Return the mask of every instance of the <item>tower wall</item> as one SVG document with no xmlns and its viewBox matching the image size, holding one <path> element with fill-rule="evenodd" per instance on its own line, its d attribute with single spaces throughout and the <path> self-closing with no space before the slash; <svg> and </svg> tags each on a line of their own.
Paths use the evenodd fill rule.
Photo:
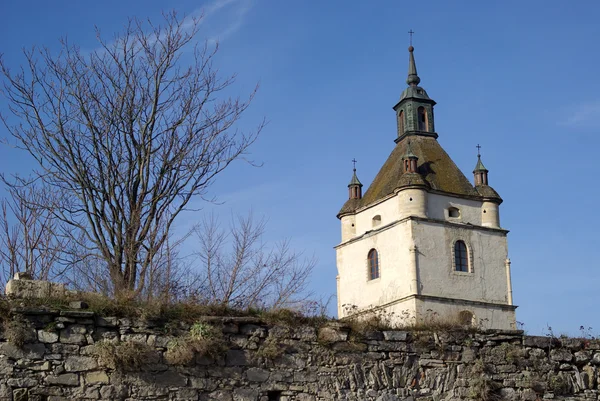
<svg viewBox="0 0 600 401">
<path fill-rule="evenodd" d="M 410 250 L 411 243 L 409 222 L 405 221 L 397 224 L 372 230 L 356 241 L 338 245 L 336 249 L 336 256 L 339 280 L 338 295 L 338 316 L 343 317 L 353 310 L 379 306 L 407 296 L 411 294 L 411 282 L 409 278 L 411 273 Z M 371 280 L 369 278 L 368 254 L 372 248 L 378 252 L 379 278 Z"/>
<path fill-rule="evenodd" d="M 399 216 L 400 219 L 411 216 L 423 217 L 424 218 L 428 217 L 428 210 L 427 206 L 428 200 L 428 194 L 424 189 L 416 188 L 411 188 L 400 191 L 398 194 Z"/>
<path fill-rule="evenodd" d="M 428 218 L 464 223 L 469 223 L 475 225 L 481 225 L 481 210 L 482 202 L 480 201 L 461 198 L 438 194 L 428 194 Z M 450 208 L 458 209 L 459 213 L 459 217 L 452 217 L 448 214 Z"/>
<path fill-rule="evenodd" d="M 516 318 L 515 311 L 511 308 L 504 308 L 499 305 L 495 306 L 481 305 L 459 302 L 453 302 L 449 300 L 424 298 L 415 300 L 415 309 L 416 323 L 426 325 L 436 321 L 452 323 L 458 323 L 462 314 L 466 312 L 472 315 L 471 324 L 475 327 L 484 329 L 516 330 Z"/>
<path fill-rule="evenodd" d="M 435 222 L 413 221 L 412 235 L 418 248 L 418 258 L 419 276 L 422 295 L 491 303 L 508 304 L 508 288 L 506 275 L 507 241 L 505 232 L 484 230 L 471 226 L 459 227 L 441 222 Z M 467 245 L 469 272 L 456 271 L 454 249 L 455 243 L 459 239 Z"/>
<path fill-rule="evenodd" d="M 398 219 L 398 206 L 396 202 L 394 202 L 395 197 L 392 197 L 361 211 L 356 214 L 356 235 L 359 236 L 369 231 L 376 230 Z"/>
<path fill-rule="evenodd" d="M 348 215 L 341 218 L 341 229 L 342 243 L 352 238 L 356 235 L 356 220 L 355 215 Z"/>
<path fill-rule="evenodd" d="M 499 204 L 492 202 L 483 202 L 481 209 L 481 215 L 482 225 L 486 227 L 500 228 L 499 209 Z"/>
</svg>

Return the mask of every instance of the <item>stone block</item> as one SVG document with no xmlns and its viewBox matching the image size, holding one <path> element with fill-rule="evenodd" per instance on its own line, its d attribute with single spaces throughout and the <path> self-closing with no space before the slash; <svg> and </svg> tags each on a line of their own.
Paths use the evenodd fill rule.
<svg viewBox="0 0 600 401">
<path fill-rule="evenodd" d="M 240 388 L 236 389 L 235 388 L 233 395 L 233 399 L 237 401 L 254 401 L 258 399 L 258 394 L 259 396 L 258 390 L 254 389 Z"/>
<path fill-rule="evenodd" d="M 348 337 L 348 333 L 339 329 L 331 327 L 322 327 L 318 333 L 318 341 L 325 343 L 332 343 L 342 341 L 347 341 Z"/>
<path fill-rule="evenodd" d="M 246 355 L 246 352 L 242 350 L 228 350 L 226 356 L 226 365 L 231 366 L 238 366 L 236 365 L 243 366 L 248 365 L 248 359 Z"/>
<path fill-rule="evenodd" d="M 86 330 L 84 326 L 75 325 L 71 325 L 60 331 L 60 335 L 59 339 L 61 343 L 67 344 L 86 345 L 87 343 Z"/>
<path fill-rule="evenodd" d="M 124 385 L 105 385 L 100 388 L 100 395 L 102 399 L 109 400 L 122 400 L 129 396 L 129 387 Z"/>
<path fill-rule="evenodd" d="M 72 386 L 79 386 L 79 375 L 75 373 L 64 373 L 66 374 L 61 374 L 54 376 L 50 376 L 46 377 L 46 382 L 51 385 Z"/>
<path fill-rule="evenodd" d="M 552 349 L 550 352 L 550 359 L 554 361 L 571 362 L 573 358 L 573 354 L 567 349 L 561 348 L 559 349 Z"/>
<path fill-rule="evenodd" d="M 85 376 L 85 380 L 86 384 L 105 384 L 109 383 L 109 378 L 105 371 L 94 371 L 92 372 L 88 372 Z"/>
<path fill-rule="evenodd" d="M 68 317 L 78 319 L 90 319 L 90 321 L 94 321 L 93 320 L 95 313 L 91 311 L 77 310 L 63 310 L 60 312 L 60 316 Z"/>
<path fill-rule="evenodd" d="M 175 398 L 177 400 L 193 401 L 198 400 L 198 391 L 194 389 L 184 388 L 183 389 L 179 389 L 176 393 Z"/>
<path fill-rule="evenodd" d="M 172 371 L 165 371 L 155 375 L 155 385 L 163 387 L 181 387 L 186 386 L 187 382 L 187 378 L 179 373 Z"/>
<path fill-rule="evenodd" d="M 14 279 L 7 282 L 5 289 L 5 294 L 10 297 L 17 298 L 33 298 L 35 299 L 64 296 L 66 293 L 66 289 L 64 284 L 54 283 L 48 281 L 36 280 L 28 280 Z"/>
<path fill-rule="evenodd" d="M 65 362 L 64 367 L 67 372 L 78 372 L 94 370 L 98 367 L 98 363 L 95 357 L 87 356 L 68 356 Z"/>
<path fill-rule="evenodd" d="M 58 333 L 42 330 L 38 330 L 37 333 L 38 340 L 43 343 L 54 343 L 58 342 L 59 337 Z"/>
<path fill-rule="evenodd" d="M 6 383 L 11 387 L 16 388 L 29 388 L 34 387 L 38 385 L 38 381 L 36 379 L 32 378 L 9 378 Z"/>
<path fill-rule="evenodd" d="M 259 368 L 249 368 L 246 373 L 246 377 L 249 381 L 256 382 L 263 382 L 267 380 L 268 380 L 269 376 L 270 376 L 270 372 L 267 370 Z"/>
<path fill-rule="evenodd" d="M 383 331 L 383 335 L 385 340 L 388 341 L 407 341 L 408 337 L 408 332 L 404 331 Z"/>
</svg>

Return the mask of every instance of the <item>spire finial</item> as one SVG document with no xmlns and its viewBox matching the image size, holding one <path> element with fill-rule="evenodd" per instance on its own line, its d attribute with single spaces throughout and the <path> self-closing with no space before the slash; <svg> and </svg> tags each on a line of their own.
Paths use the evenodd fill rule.
<svg viewBox="0 0 600 401">
<path fill-rule="evenodd" d="M 478 160 L 475 168 L 473 172 L 476 174 L 481 173 L 486 173 L 486 175 L 488 171 L 483 164 L 481 160 L 481 152 L 480 154 L 481 145 L 478 144 L 476 147 L 477 149 L 477 154 Z M 484 183 L 487 185 L 487 174 L 484 181 L 483 178 L 479 181 L 479 184 Z M 478 182 L 477 179 L 477 175 L 476 178 L 476 183 Z"/>
<path fill-rule="evenodd" d="M 412 39 L 414 32 L 412 29 L 408 32 L 410 36 L 410 45 L 408 49 L 409 53 L 409 64 L 408 77 L 406 82 L 410 86 L 416 86 L 420 83 L 420 79 L 417 74 L 416 65 L 413 52 L 414 52 L 414 48 L 412 45 Z"/>
<path fill-rule="evenodd" d="M 349 184 L 348 183 L 349 193 L 349 199 L 361 199 L 362 197 L 362 184 L 359 180 L 356 174 L 356 164 L 357 160 L 354 158 L 352 159 L 353 167 L 353 173 L 352 178 Z"/>
</svg>

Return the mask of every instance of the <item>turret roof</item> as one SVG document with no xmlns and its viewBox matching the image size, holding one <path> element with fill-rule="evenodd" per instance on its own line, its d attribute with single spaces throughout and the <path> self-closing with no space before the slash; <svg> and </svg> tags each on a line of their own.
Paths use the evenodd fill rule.
<svg viewBox="0 0 600 401">
<path fill-rule="evenodd" d="M 348 183 L 348 187 L 352 186 L 357 185 L 361 187 L 363 186 L 361 182 L 359 180 L 356 174 L 356 169 L 353 169 L 353 175 L 351 180 L 349 184 Z"/>
<path fill-rule="evenodd" d="M 486 196 L 477 191 L 440 145 L 434 137 L 412 136 L 403 139 L 397 144 L 362 198 L 358 200 L 352 200 L 357 202 L 346 202 L 337 216 L 353 212 L 358 209 L 376 202 L 394 193 L 395 190 L 408 185 L 417 185 L 418 179 L 410 179 L 404 175 L 421 176 L 426 186 L 433 190 L 461 196 L 472 197 Z M 418 174 L 412 173 L 403 173 L 402 163 L 403 157 L 406 153 L 409 139 L 412 152 L 418 157 L 417 168 Z"/>
<path fill-rule="evenodd" d="M 478 161 L 474 170 L 473 173 L 480 172 L 488 172 L 488 171 L 483 164 L 481 160 L 481 156 L 479 154 L 478 157 Z"/>
</svg>

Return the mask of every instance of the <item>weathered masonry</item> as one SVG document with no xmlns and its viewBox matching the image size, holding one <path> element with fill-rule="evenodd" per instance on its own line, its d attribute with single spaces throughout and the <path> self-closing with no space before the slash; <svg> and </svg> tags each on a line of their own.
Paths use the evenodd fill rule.
<svg viewBox="0 0 600 401">
<path fill-rule="evenodd" d="M 528 337 L 517 331 L 491 331 L 480 333 L 460 331 L 420 332 L 412 331 L 354 331 L 335 322 L 320 328 L 282 324 L 267 325 L 254 318 L 206 318 L 218 329 L 225 347 L 212 359 L 198 352 L 184 363 L 170 363 L 167 354 L 171 346 L 194 327 L 181 323 L 175 325 L 122 318 L 100 317 L 86 311 L 57 311 L 22 309 L 13 313 L 14 320 L 4 323 L 7 328 L 19 321 L 26 330 L 21 347 L 6 341 L 6 336 L 15 337 L 5 329 L 0 340 L 0 400 L 12 401 L 137 400 L 307 401 L 356 400 L 392 401 L 407 400 L 433 401 L 492 400 L 599 400 L 598 371 L 600 367 L 600 344 L 599 340 Z M 99 351 L 108 345 L 123 350 L 136 350 L 139 366 L 127 365 L 124 355 L 121 364 L 108 364 Z"/>
<path fill-rule="evenodd" d="M 337 215 L 341 222 L 341 243 L 336 246 L 337 268 L 338 317 L 343 317 L 358 313 L 381 312 L 422 322 L 432 317 L 459 320 L 464 323 L 492 329 L 514 329 L 516 322 L 512 294 L 506 230 L 500 226 L 499 209 L 502 199 L 488 183 L 488 172 L 478 154 L 473 183 L 469 181 L 439 144 L 435 127 L 434 110 L 436 103 L 419 84 L 412 45 L 409 50 L 408 86 L 403 92 L 394 108 L 397 125 L 396 145 L 364 195 L 355 169 L 349 185 L 349 198 Z"/>
</svg>

